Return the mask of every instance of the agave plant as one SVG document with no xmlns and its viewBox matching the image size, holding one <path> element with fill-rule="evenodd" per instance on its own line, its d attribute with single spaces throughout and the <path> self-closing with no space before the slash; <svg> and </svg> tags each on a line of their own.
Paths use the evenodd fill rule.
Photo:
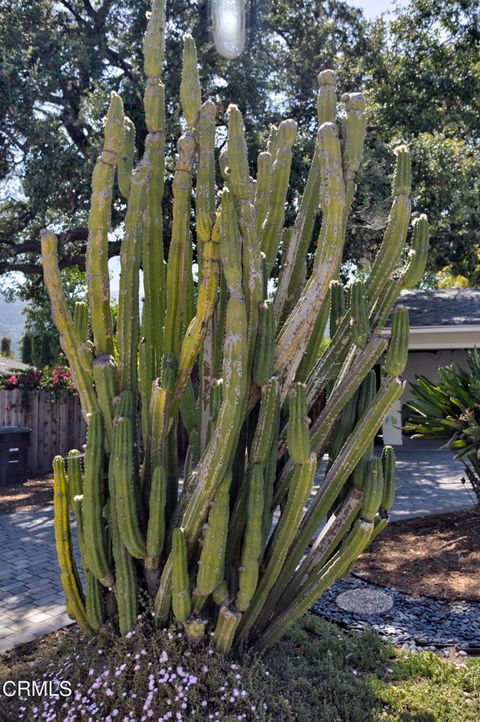
<svg viewBox="0 0 480 722">
<path fill-rule="evenodd" d="M 433 382 L 422 376 L 416 376 L 416 382 L 412 386 L 412 396 L 407 405 L 411 411 L 405 429 L 413 432 L 416 438 L 446 439 L 446 446 L 454 453 L 454 457 L 463 462 L 467 478 L 471 484 L 480 505 L 480 352 L 475 349 L 469 352 L 468 359 L 469 371 L 455 364 L 438 369 L 439 381 Z"/>
<path fill-rule="evenodd" d="M 319 126 L 310 171 L 292 228 L 285 227 L 285 210 L 297 123 L 290 119 L 273 128 L 251 178 L 242 115 L 235 105 L 229 106 L 227 150 L 217 157 L 215 102 L 202 99 L 194 40 L 185 36 L 180 97 L 185 131 L 179 140 L 173 184 L 172 228 L 168 238 L 161 215 L 165 175 L 165 89 L 161 79 L 164 55 L 165 1 L 154 0 L 144 41 L 146 139 L 144 156 L 134 164 L 134 124 L 125 116 L 121 98 L 113 92 L 105 126 L 105 141 L 93 174 L 87 262 L 89 307 L 80 303 L 71 319 L 62 289 L 55 234 L 46 230 L 42 239 L 44 274 L 54 317 L 89 427 L 84 463 L 76 450 L 69 453 L 67 474 L 61 456 L 54 460 L 56 540 L 68 608 L 86 632 L 93 633 L 107 619 L 116 620 L 123 635 L 132 629 L 146 591 L 159 625 L 174 620 L 196 642 L 211 628 L 213 643 L 226 654 L 234 644 L 247 642 L 262 650 L 273 644 L 351 564 L 386 523 L 394 495 L 395 473 L 392 448 L 375 458 L 372 441 L 393 403 L 402 395 L 408 336 L 407 310 L 395 310 L 390 345 L 380 334 L 401 289 L 415 285 L 424 271 L 428 242 L 427 217 L 416 218 L 407 263 L 402 260 L 410 222 L 410 154 L 404 145 L 396 149 L 392 207 L 384 238 L 366 283 L 355 282 L 347 292 L 337 280 L 366 129 L 365 100 L 360 92 L 342 95 L 344 115 L 340 131 L 337 122 L 336 75 L 331 69 L 320 72 L 317 105 Z M 115 181 L 126 202 L 116 340 L 111 317 L 107 253 L 111 203 Z M 75 511 L 87 592 L 83 591 L 72 553 L 69 508 Z M 181 419 L 190 444 L 182 470 L 177 434 Z M 308 252 L 318 214 L 321 226 L 313 258 Z M 318 460 L 330 455 L 312 495 Z M 383 359 L 383 375 L 379 389 L 372 367 Z M 139 269 L 145 282 L 143 308 L 139 309 Z M 193 245 L 198 261 L 198 277 L 192 275 Z M 330 315 L 330 342 L 323 340 Z M 316 417 L 311 424 L 308 415 L 316 403 Z"/>
</svg>

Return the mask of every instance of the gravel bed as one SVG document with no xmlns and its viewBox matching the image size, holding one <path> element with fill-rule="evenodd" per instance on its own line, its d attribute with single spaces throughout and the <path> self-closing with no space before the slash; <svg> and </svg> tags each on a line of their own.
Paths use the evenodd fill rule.
<svg viewBox="0 0 480 722">
<path fill-rule="evenodd" d="M 367 581 L 351 576 L 345 579 L 338 580 L 312 607 L 312 612 L 352 629 L 369 629 L 374 631 L 387 641 L 397 646 L 412 649 L 421 648 L 434 650 L 448 648 L 455 648 L 459 654 L 480 655 L 480 602 L 446 602 L 424 597 L 414 597 L 392 588 L 384 588 Z M 336 600 L 339 595 L 349 590 L 381 589 L 393 597 L 393 605 L 391 609 L 380 614 L 346 612 L 337 605 Z"/>
</svg>

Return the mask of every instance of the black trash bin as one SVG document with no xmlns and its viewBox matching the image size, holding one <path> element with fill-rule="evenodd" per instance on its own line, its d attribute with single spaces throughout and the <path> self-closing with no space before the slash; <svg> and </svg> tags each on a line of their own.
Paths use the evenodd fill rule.
<svg viewBox="0 0 480 722">
<path fill-rule="evenodd" d="M 28 476 L 28 454 L 31 429 L 20 427 L 2 427 L 0 430 L 0 486 L 4 486 L 8 484 L 23 482 L 27 480 Z"/>
</svg>

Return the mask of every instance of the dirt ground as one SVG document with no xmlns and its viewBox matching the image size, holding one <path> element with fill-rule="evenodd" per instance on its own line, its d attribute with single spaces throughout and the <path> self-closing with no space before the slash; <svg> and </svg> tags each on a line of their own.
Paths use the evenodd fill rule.
<svg viewBox="0 0 480 722">
<path fill-rule="evenodd" d="M 41 478 L 28 480 L 28 482 L 5 486 L 0 486 L 0 514 L 6 514 L 18 511 L 27 511 L 37 507 L 53 503 L 53 475 L 48 475 Z"/>
<path fill-rule="evenodd" d="M 445 600 L 480 600 L 480 512 L 470 511 L 447 514 L 391 523 L 359 559 L 354 570 L 359 575 L 381 585 L 391 586 L 415 596 L 427 596 Z"/>
</svg>

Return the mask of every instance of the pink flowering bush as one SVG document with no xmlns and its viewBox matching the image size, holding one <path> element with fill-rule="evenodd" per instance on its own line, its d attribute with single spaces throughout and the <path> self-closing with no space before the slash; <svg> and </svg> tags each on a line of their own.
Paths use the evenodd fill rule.
<svg viewBox="0 0 480 722">
<path fill-rule="evenodd" d="M 70 370 L 67 366 L 57 365 L 51 368 L 47 367 L 41 370 L 33 368 L 23 371 L 18 370 L 12 373 L 0 373 L 0 389 L 11 390 L 17 389 L 22 390 L 30 390 L 39 389 L 58 390 L 62 389 L 75 390 L 72 380 Z"/>
</svg>

